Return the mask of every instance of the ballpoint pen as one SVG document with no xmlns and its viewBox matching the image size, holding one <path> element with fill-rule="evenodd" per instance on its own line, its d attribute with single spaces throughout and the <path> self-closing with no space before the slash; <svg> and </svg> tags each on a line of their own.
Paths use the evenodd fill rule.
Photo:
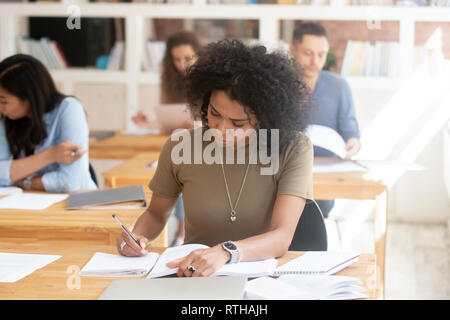
<svg viewBox="0 0 450 320">
<path fill-rule="evenodd" d="M 115 214 L 112 214 L 112 216 L 118 223 L 122 228 L 136 243 L 136 244 L 140 246 L 139 240 L 130 232 L 126 227 Z"/>
</svg>

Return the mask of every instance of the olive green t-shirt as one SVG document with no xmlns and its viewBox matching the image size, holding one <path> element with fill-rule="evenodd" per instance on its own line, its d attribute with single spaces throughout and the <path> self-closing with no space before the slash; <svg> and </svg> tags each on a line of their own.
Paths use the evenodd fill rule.
<svg viewBox="0 0 450 320">
<path fill-rule="evenodd" d="M 153 193 L 166 198 L 177 198 L 182 192 L 185 212 L 185 243 L 199 243 L 212 246 L 224 241 L 231 240 L 235 241 L 253 236 L 268 231 L 274 205 L 277 195 L 291 195 L 313 200 L 312 166 L 313 162 L 313 147 L 307 136 L 302 133 L 298 135 L 297 143 L 291 144 L 279 158 L 279 164 L 277 174 L 261 175 L 261 168 L 270 166 L 252 162 L 249 167 L 247 176 L 236 210 L 236 220 L 231 222 L 230 215 L 231 209 L 226 189 L 221 163 L 208 164 L 203 159 L 200 164 L 194 164 L 194 154 L 195 148 L 204 152 L 206 147 L 216 142 L 205 141 L 195 144 L 194 132 L 202 134 L 202 128 L 187 130 L 185 134 L 189 132 L 191 156 L 190 161 L 172 161 L 172 149 L 175 155 L 186 155 L 177 146 L 183 139 L 173 141 L 169 138 L 161 151 L 156 172 L 149 186 Z M 248 146 L 244 164 L 228 164 L 225 159 L 223 166 L 229 189 L 232 205 L 234 206 L 242 184 L 249 160 Z"/>
</svg>

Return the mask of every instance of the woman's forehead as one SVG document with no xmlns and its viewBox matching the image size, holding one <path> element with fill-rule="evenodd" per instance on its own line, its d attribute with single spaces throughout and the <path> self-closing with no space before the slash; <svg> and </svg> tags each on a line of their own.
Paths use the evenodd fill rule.
<svg viewBox="0 0 450 320">
<path fill-rule="evenodd" d="M 238 101 L 231 98 L 225 91 L 221 90 L 214 90 L 211 94 L 210 103 L 217 111 L 221 113 L 222 116 L 232 119 L 236 119 L 247 120 L 248 116 L 244 108 Z"/>
</svg>

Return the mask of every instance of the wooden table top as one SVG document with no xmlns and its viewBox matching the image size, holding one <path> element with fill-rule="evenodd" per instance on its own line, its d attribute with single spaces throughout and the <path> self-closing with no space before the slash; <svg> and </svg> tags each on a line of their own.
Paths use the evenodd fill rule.
<svg viewBox="0 0 450 320">
<path fill-rule="evenodd" d="M 43 241 L 33 244 L 2 241 L 0 245 L 0 252 L 44 254 L 62 255 L 61 258 L 24 278 L 14 283 L 0 283 L 0 300 L 15 299 L 63 299 L 67 300 L 86 299 L 97 299 L 111 281 L 124 278 L 78 277 L 78 273 L 96 252 L 101 252 L 117 254 L 116 247 L 109 245 L 95 245 L 80 243 L 75 241 L 59 242 L 47 242 Z M 357 277 L 362 280 L 369 299 L 375 299 L 375 254 L 362 254 L 357 262 L 335 274 Z M 302 254 L 301 252 L 289 252 L 279 260 L 279 266 Z M 149 247 L 147 250 L 161 253 L 165 248 L 155 248 Z"/>
<path fill-rule="evenodd" d="M 158 160 L 160 152 L 154 151 L 152 152 L 148 152 L 140 153 L 137 155 L 110 169 L 103 172 L 103 176 L 105 179 L 114 177 L 119 178 L 138 179 L 142 179 L 144 183 L 142 184 L 148 184 L 153 176 L 155 171 L 156 170 L 148 166 L 153 162 Z"/>
<path fill-rule="evenodd" d="M 161 133 L 163 134 L 135 135 L 127 135 L 117 132 L 115 135 L 104 140 L 96 142 L 90 142 L 89 147 L 89 157 L 93 159 L 128 159 L 142 152 L 155 151 L 160 151 L 166 141 L 170 138 L 170 134 Z"/>
<path fill-rule="evenodd" d="M 130 210 L 113 210 L 109 209 L 101 210 L 69 210 L 65 209 L 66 203 L 66 199 L 53 205 L 43 210 L 22 210 L 0 209 L 0 240 L 11 239 L 22 239 L 26 241 L 33 239 L 36 241 L 49 240 L 73 240 L 109 244 L 114 243 L 116 235 L 123 231 L 112 217 L 112 213 L 116 213 L 127 227 L 131 228 L 139 216 L 145 211 L 146 207 Z M 151 192 L 148 187 L 144 187 L 148 205 L 151 198 Z"/>
</svg>

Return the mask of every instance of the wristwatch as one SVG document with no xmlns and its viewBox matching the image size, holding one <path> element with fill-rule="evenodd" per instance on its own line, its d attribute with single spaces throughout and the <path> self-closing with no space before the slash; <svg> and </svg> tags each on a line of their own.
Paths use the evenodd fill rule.
<svg viewBox="0 0 450 320">
<path fill-rule="evenodd" d="M 32 186 L 31 185 L 31 181 L 33 177 L 34 176 L 29 176 L 27 177 L 23 180 L 23 181 L 22 185 L 24 190 L 31 190 Z"/>
<path fill-rule="evenodd" d="M 226 263 L 236 263 L 240 261 L 240 254 L 239 250 L 237 246 L 234 242 L 230 241 L 225 241 L 227 242 L 223 242 L 222 245 L 223 249 L 230 253 L 231 257 L 229 261 Z"/>
</svg>

